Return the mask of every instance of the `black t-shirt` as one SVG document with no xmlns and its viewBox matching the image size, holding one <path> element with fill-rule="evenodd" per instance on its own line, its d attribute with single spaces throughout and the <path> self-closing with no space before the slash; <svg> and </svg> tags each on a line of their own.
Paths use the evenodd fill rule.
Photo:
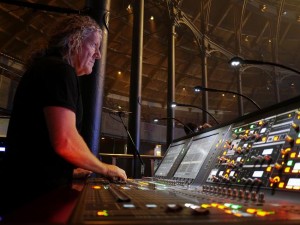
<svg viewBox="0 0 300 225">
<path fill-rule="evenodd" d="M 27 190 L 35 192 L 39 191 L 42 192 L 70 183 L 72 178 L 73 166 L 58 155 L 56 153 L 51 145 L 44 115 L 43 109 L 47 106 L 58 106 L 67 108 L 73 111 L 76 115 L 76 123 L 77 129 L 79 129 L 82 115 L 82 105 L 78 81 L 74 68 L 58 57 L 52 56 L 47 56 L 39 60 L 31 66 L 29 70 L 25 73 L 20 82 L 15 95 L 14 104 L 7 135 L 8 147 L 5 155 L 4 166 L 6 179 L 14 185 L 19 179 L 19 183 L 26 182 L 25 186 Z"/>
</svg>

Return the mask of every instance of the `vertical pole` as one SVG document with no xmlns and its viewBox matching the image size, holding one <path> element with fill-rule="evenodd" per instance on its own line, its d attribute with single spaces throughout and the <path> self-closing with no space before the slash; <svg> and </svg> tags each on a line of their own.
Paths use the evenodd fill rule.
<svg viewBox="0 0 300 225">
<path fill-rule="evenodd" d="M 203 36 L 201 43 L 202 48 L 201 51 L 201 63 L 202 81 L 202 86 L 207 87 L 208 83 L 207 74 L 207 63 L 206 44 L 207 44 L 205 38 L 207 37 L 205 36 L 206 32 L 205 23 L 204 18 L 205 20 L 204 11 L 204 3 L 202 0 L 201 5 L 201 32 Z M 202 94 L 202 108 L 206 111 L 208 111 L 208 93 L 205 91 L 203 91 Z M 203 122 L 206 123 L 208 122 L 208 117 L 207 113 L 203 113 Z"/>
<path fill-rule="evenodd" d="M 176 117 L 175 116 L 174 110 L 171 106 L 171 103 L 175 101 L 175 35 L 176 37 L 175 25 L 173 21 L 171 21 L 170 26 L 169 36 L 168 49 L 169 53 L 168 54 L 168 82 L 167 103 L 167 147 L 172 143 L 174 134 L 174 121 L 172 118 Z"/>
<path fill-rule="evenodd" d="M 235 72 L 237 77 L 237 85 L 238 93 L 241 94 L 242 94 L 242 83 L 241 72 L 240 70 L 236 70 Z M 244 111 L 243 102 L 242 96 L 237 96 L 238 98 L 238 106 L 239 116 L 240 116 L 244 115 Z"/>
<path fill-rule="evenodd" d="M 204 36 L 203 37 L 202 44 L 201 59 L 201 63 L 202 81 L 202 85 L 205 87 L 207 87 L 208 83 L 207 80 L 207 62 L 206 49 L 205 45 Z M 203 111 L 208 111 L 208 93 L 205 91 L 203 91 L 202 94 L 202 108 L 205 110 Z M 208 122 L 208 117 L 207 113 L 203 113 L 203 122 L 206 123 Z"/>
<path fill-rule="evenodd" d="M 107 51 L 108 28 L 108 24 L 110 4 L 110 0 L 105 0 L 101 1 L 95 0 L 91 0 L 87 2 L 87 5 L 91 10 L 89 15 L 97 21 L 103 31 L 102 44 L 100 49 L 102 57 L 100 60 L 96 60 L 93 70 L 91 75 L 81 77 L 80 80 L 82 92 L 83 106 L 84 113 L 82 131 L 82 135 L 91 150 L 97 158 L 100 151 L 99 146 L 101 123 L 102 111 L 104 87 L 104 79 Z"/>
<path fill-rule="evenodd" d="M 141 165 L 138 159 L 136 151 L 137 149 L 139 152 L 140 144 L 140 131 L 141 109 L 141 94 L 142 72 L 142 67 L 143 45 L 143 33 L 144 11 L 144 0 L 137 0 L 133 2 L 133 7 L 134 19 L 133 23 L 132 56 L 131 67 L 130 90 L 130 94 L 129 105 L 131 113 L 128 120 L 129 128 L 128 130 L 132 137 L 134 144 L 130 141 L 132 140 L 128 137 L 127 139 L 128 151 L 133 154 L 132 169 L 132 174 L 133 178 L 140 178 L 141 174 Z M 135 143 L 136 149 L 134 148 Z"/>
<path fill-rule="evenodd" d="M 276 68 L 274 68 L 274 75 L 275 73 L 274 80 L 275 93 L 276 99 L 276 103 L 279 103 L 280 101 L 280 91 L 279 84 L 280 82 L 279 75 Z"/>
</svg>

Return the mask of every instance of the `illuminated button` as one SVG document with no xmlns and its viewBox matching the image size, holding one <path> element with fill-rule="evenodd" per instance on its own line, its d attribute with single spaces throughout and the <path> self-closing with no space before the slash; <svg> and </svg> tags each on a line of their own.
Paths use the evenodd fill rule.
<svg viewBox="0 0 300 225">
<path fill-rule="evenodd" d="M 271 166 L 268 166 L 266 169 L 267 172 L 270 172 L 272 168 Z"/>
<path fill-rule="evenodd" d="M 290 167 L 286 167 L 284 170 L 285 173 L 289 173 L 291 168 Z"/>
<path fill-rule="evenodd" d="M 264 216 L 268 215 L 268 213 L 264 211 L 257 211 L 256 214 L 258 216 L 264 217 Z"/>
<path fill-rule="evenodd" d="M 299 146 L 300 142 L 300 138 L 297 138 L 296 140 L 296 144 L 298 144 Z"/>
<path fill-rule="evenodd" d="M 146 204 L 146 207 L 150 209 L 153 208 L 157 208 L 157 205 L 155 204 Z"/>
<path fill-rule="evenodd" d="M 135 205 L 130 203 L 125 203 L 124 205 L 123 203 L 123 208 L 135 208 Z"/>
<path fill-rule="evenodd" d="M 258 126 L 263 126 L 267 124 L 267 121 L 261 120 L 258 122 Z"/>
<path fill-rule="evenodd" d="M 293 152 L 290 154 L 290 158 L 295 158 L 296 156 L 296 152 Z"/>
<path fill-rule="evenodd" d="M 279 188 L 283 188 L 284 186 L 284 182 L 280 182 L 278 186 Z"/>
<path fill-rule="evenodd" d="M 215 208 L 218 207 L 219 204 L 217 203 L 211 203 L 211 206 Z"/>
<path fill-rule="evenodd" d="M 276 213 L 273 211 L 268 211 L 258 210 L 256 214 L 258 216 L 265 217 L 263 216 L 272 215 Z"/>
<path fill-rule="evenodd" d="M 262 142 L 266 142 L 267 138 L 268 137 L 263 137 L 262 140 Z"/>
<path fill-rule="evenodd" d="M 212 206 L 208 204 L 201 204 L 201 208 L 208 208 Z"/>
<path fill-rule="evenodd" d="M 293 166 L 293 160 L 289 160 L 287 163 L 287 166 Z"/>
<path fill-rule="evenodd" d="M 101 189 L 101 186 L 95 185 L 96 186 L 92 186 L 92 189 Z"/>
<path fill-rule="evenodd" d="M 101 210 L 103 211 L 98 211 L 97 214 L 99 216 L 108 216 L 108 214 L 107 210 Z"/>
<path fill-rule="evenodd" d="M 245 211 L 252 214 L 253 214 L 257 212 L 257 209 L 249 208 Z"/>
<path fill-rule="evenodd" d="M 231 208 L 235 210 L 240 209 L 243 207 L 240 205 L 235 204 L 231 204 L 230 207 Z"/>
<path fill-rule="evenodd" d="M 279 140 L 279 136 L 274 136 L 274 139 L 272 140 L 277 141 Z"/>
<path fill-rule="evenodd" d="M 218 207 L 218 209 L 222 209 L 222 210 L 226 208 L 226 206 L 224 205 L 220 205 L 222 204 L 218 205 L 217 209 Z"/>
</svg>

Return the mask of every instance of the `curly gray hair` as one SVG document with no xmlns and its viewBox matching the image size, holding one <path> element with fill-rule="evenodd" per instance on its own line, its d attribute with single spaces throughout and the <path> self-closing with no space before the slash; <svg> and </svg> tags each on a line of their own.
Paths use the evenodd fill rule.
<svg viewBox="0 0 300 225">
<path fill-rule="evenodd" d="M 43 41 L 37 42 L 37 46 L 35 46 L 35 51 L 34 48 L 31 55 L 27 60 L 28 65 L 31 65 L 35 59 L 40 57 L 51 51 L 59 52 L 66 61 L 70 64 L 72 64 L 72 55 L 79 53 L 81 49 L 83 42 L 91 33 L 96 32 L 100 33 L 100 38 L 102 38 L 102 31 L 97 22 L 88 16 L 75 15 L 69 16 L 56 24 L 52 30 L 49 37 L 48 41 Z"/>
<path fill-rule="evenodd" d="M 82 45 L 83 40 L 88 37 L 91 33 L 96 32 L 100 33 L 100 38 L 102 38 L 102 31 L 96 21 L 88 16 L 73 16 L 63 20 L 56 28 L 55 27 L 48 43 L 48 48 L 50 49 L 54 48 L 60 51 L 64 59 L 70 63 L 72 54 L 80 52 Z"/>
</svg>

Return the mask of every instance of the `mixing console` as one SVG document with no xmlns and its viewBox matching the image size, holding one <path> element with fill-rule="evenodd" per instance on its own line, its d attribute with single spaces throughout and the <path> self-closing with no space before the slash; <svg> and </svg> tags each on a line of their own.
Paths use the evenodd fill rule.
<svg viewBox="0 0 300 225">
<path fill-rule="evenodd" d="M 204 132 L 174 142 L 169 148 L 157 169 L 154 177 L 130 180 L 126 183 L 112 183 L 102 178 L 90 178 L 87 183 L 71 219 L 70 223 L 89 224 L 213 224 L 273 224 L 300 224 L 300 133 L 299 129 L 300 121 L 300 97 L 240 118 L 229 124 L 210 129 Z"/>
</svg>

